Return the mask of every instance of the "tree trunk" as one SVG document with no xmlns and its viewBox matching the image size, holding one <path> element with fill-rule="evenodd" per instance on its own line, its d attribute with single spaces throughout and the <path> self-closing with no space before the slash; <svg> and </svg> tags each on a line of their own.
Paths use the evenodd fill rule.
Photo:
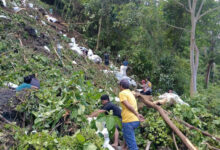
<svg viewBox="0 0 220 150">
<path fill-rule="evenodd" d="M 99 46 L 100 36 L 102 23 L 102 15 L 99 20 L 99 24 L 98 35 L 96 47 L 96 50 L 98 50 Z"/>
<path fill-rule="evenodd" d="M 205 82 L 205 88 L 208 88 L 209 81 L 210 75 L 211 70 L 214 62 L 213 61 L 209 61 L 209 62 L 206 73 Z"/>
<path fill-rule="evenodd" d="M 196 6 L 197 0 L 193 0 L 193 2 L 191 12 L 191 30 L 190 47 L 190 60 L 191 72 L 191 76 L 190 91 L 190 95 L 191 97 L 194 96 L 197 91 L 197 75 L 198 65 L 199 53 L 198 49 L 196 45 L 195 38 L 196 26 L 197 20 L 195 16 Z"/>
<path fill-rule="evenodd" d="M 163 109 L 164 108 L 162 108 L 159 106 L 148 100 L 148 97 L 145 97 L 145 96 L 138 93 L 134 95 L 137 96 L 141 98 L 142 102 L 146 104 L 146 105 L 155 109 L 158 111 L 163 119 L 167 124 L 176 134 L 177 135 L 179 136 L 182 141 L 189 150 L 197 150 L 197 149 L 189 140 L 175 125 L 169 118 L 168 116 Z"/>
</svg>

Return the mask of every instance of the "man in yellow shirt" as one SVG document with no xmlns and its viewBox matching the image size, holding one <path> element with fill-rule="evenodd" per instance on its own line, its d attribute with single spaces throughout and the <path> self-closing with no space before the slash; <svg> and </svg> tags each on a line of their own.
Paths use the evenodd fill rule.
<svg viewBox="0 0 220 150">
<path fill-rule="evenodd" d="M 127 80 L 121 80 L 120 83 L 120 88 L 121 92 L 119 94 L 120 101 L 122 109 L 122 114 L 121 112 L 122 120 L 122 128 L 123 136 L 129 149 L 130 150 L 138 150 L 138 149 L 135 138 L 135 134 L 134 130 L 140 125 L 140 121 L 144 121 L 144 119 L 142 115 L 138 113 L 137 103 L 135 98 L 129 88 L 129 81 Z"/>
</svg>

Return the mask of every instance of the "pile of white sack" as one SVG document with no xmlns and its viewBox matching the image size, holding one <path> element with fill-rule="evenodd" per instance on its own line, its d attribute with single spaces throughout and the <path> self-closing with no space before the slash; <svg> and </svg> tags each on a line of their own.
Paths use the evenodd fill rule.
<svg viewBox="0 0 220 150">
<path fill-rule="evenodd" d="M 167 99 L 167 103 L 170 104 L 176 104 L 185 105 L 189 106 L 189 104 L 184 102 L 177 94 L 171 93 L 165 93 L 161 95 L 160 94 L 159 99 Z"/>
<path fill-rule="evenodd" d="M 72 39 L 71 37 L 71 43 L 69 43 L 69 45 L 70 49 L 74 51 L 74 52 L 80 56 L 87 56 L 89 60 L 93 61 L 93 62 L 98 64 L 103 62 L 102 61 L 102 60 L 100 56 L 96 55 L 94 55 L 92 50 L 90 49 L 88 50 L 87 48 L 80 46 L 76 43 L 74 36 Z"/>
</svg>

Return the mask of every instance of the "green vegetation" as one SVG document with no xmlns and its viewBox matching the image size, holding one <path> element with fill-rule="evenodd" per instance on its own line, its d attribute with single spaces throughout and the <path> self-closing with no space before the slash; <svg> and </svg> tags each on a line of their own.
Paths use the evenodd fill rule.
<svg viewBox="0 0 220 150">
<path fill-rule="evenodd" d="M 68 26 L 54 26 L 49 23 L 45 26 L 41 24 L 40 20 L 47 22 L 46 18 L 38 11 L 28 9 L 15 13 L 0 6 L 0 13 L 11 19 L 0 18 L 0 86 L 4 87 L 5 81 L 20 84 L 25 76 L 36 72 L 41 82 L 41 90 L 28 90 L 16 106 L 19 121 L 23 123 L 17 125 L 0 123 L 0 149 L 45 149 L 50 150 L 54 149 L 95 150 L 101 150 L 104 139 L 102 134 L 96 134 L 97 126 L 105 120 L 112 139 L 116 123 L 120 126 L 119 120 L 111 115 L 100 115 L 96 121 L 88 122 L 86 116 L 101 106 L 99 99 L 102 94 L 108 94 L 115 104 L 114 98 L 118 95 L 119 89 L 113 74 L 104 74 L 102 70 L 105 66 L 94 64 L 86 58 L 78 56 L 68 48 L 69 38 L 59 34 L 59 30 L 64 30 L 72 36 L 76 36 L 77 43 L 89 47 L 101 56 L 106 51 L 110 53 L 110 58 L 116 65 L 116 57 L 120 53 L 119 64 L 126 58 L 129 62 L 128 74 L 135 76 L 136 82 L 149 76 L 153 85 L 154 97 L 173 88 L 190 107 L 178 105 L 161 106 L 170 113 L 170 117 L 175 124 L 191 141 L 199 149 L 204 150 L 209 149 L 208 144 L 220 149 L 220 143 L 196 130 L 191 130 L 178 122 L 173 117 L 177 117 L 194 126 L 220 138 L 220 76 L 219 33 L 220 29 L 219 18 L 219 9 L 204 16 L 198 23 L 196 33 L 196 40 L 200 53 L 197 80 L 198 93 L 194 97 L 190 97 L 190 46 L 190 16 L 185 9 L 173 0 L 164 1 L 142 0 L 115 0 L 111 1 L 105 0 L 35 0 L 34 4 L 46 9 L 53 8 L 54 12 L 61 16 Z M 140 112 L 146 119 L 136 133 L 136 138 L 140 150 L 146 149 L 147 140 L 152 141 L 150 150 L 166 149 L 175 149 L 171 130 L 156 111 L 151 108 L 144 107 Z M 205 1 L 203 13 L 208 10 L 219 6 L 219 2 L 213 0 Z M 62 44 L 62 62 L 56 55 L 54 49 L 57 43 Z M 25 29 L 28 25 L 37 30 L 37 38 L 32 37 Z M 181 140 L 176 136 L 177 146 L 181 149 L 186 149 Z M 47 45 L 52 52 L 45 51 L 42 47 Z M 30 17 L 29 15 L 38 16 L 39 20 Z M 179 0 L 182 4 L 187 5 L 186 1 Z M 203 1 L 198 0 L 198 5 Z M 76 65 L 71 62 L 77 61 Z M 9 5 L 9 10 L 13 6 Z"/>
</svg>

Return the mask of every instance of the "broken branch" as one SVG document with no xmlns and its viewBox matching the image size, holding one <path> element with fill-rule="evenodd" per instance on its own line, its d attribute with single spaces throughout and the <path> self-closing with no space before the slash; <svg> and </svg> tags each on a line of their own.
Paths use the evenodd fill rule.
<svg viewBox="0 0 220 150">
<path fill-rule="evenodd" d="M 151 102 L 144 97 L 146 96 L 139 94 L 141 93 L 136 93 L 135 95 L 136 97 L 140 97 L 141 99 L 146 105 L 151 107 L 157 110 L 160 114 L 163 119 L 172 130 L 179 136 L 182 141 L 186 146 L 189 150 L 197 150 L 197 149 L 185 135 L 181 132 L 169 118 L 168 116 L 163 109 L 164 108 L 162 108 L 159 106 L 158 106 L 152 102 Z"/>
<path fill-rule="evenodd" d="M 176 140 L 174 133 L 175 132 L 172 132 L 172 136 L 176 149 L 176 150 L 180 150 L 179 149 L 177 145 Z"/>
</svg>

